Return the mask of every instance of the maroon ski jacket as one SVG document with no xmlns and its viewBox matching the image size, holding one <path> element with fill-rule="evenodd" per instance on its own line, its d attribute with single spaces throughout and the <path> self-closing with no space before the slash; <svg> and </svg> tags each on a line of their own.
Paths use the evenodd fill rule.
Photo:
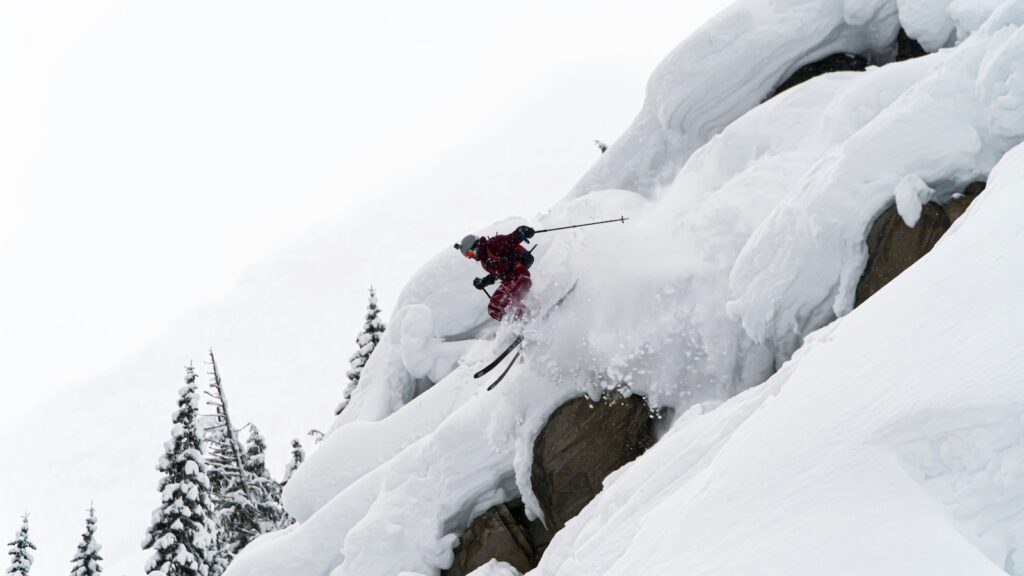
<svg viewBox="0 0 1024 576">
<path fill-rule="evenodd" d="M 503 283 L 522 276 L 529 277 L 528 265 L 533 256 L 520 244 L 523 240 L 518 231 L 510 234 L 490 237 L 481 237 L 476 254 L 476 259 L 480 261 L 485 271 L 496 279 Z"/>
</svg>

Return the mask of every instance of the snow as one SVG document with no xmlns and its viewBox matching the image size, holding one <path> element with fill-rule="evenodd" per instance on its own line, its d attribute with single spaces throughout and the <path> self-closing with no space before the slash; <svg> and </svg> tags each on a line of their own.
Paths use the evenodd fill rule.
<svg viewBox="0 0 1024 576">
<path fill-rule="evenodd" d="M 909 37 L 916 39 L 927 52 L 934 52 L 948 45 L 954 37 L 955 25 L 949 13 L 949 7 L 954 0 L 898 0 L 897 5 L 899 10 L 900 20 Z"/>
<path fill-rule="evenodd" d="M 957 28 L 957 38 L 963 39 L 979 29 L 989 18 L 992 14 L 1005 0 L 954 0 L 949 4 L 948 11 Z"/>
<path fill-rule="evenodd" d="M 981 32 L 964 41 L 957 49 L 865 73 L 861 87 L 868 87 L 883 74 L 900 73 L 917 81 L 857 131 L 842 139 L 801 180 L 789 201 L 764 222 L 737 262 L 731 287 L 735 296 L 729 311 L 740 319 L 754 340 L 776 338 L 818 327 L 829 318 L 852 310 L 854 288 L 867 257 L 862 239 L 876 214 L 887 204 L 900 180 L 913 173 L 936 189 L 936 196 L 942 201 L 971 180 L 982 177 L 1023 134 L 1018 115 L 1002 105 L 1021 93 L 1014 67 L 1019 55 L 1020 27 L 1014 24 L 989 33 Z M 990 84 L 1008 92 L 1006 96 L 996 97 Z M 848 92 L 841 103 L 854 104 Z"/>
<path fill-rule="evenodd" d="M 521 576 L 521 574 L 512 566 L 506 563 L 497 561 L 492 559 L 489 563 L 482 566 L 470 573 L 469 576 Z"/>
<path fill-rule="evenodd" d="M 1022 271 L 1009 265 L 1024 246 L 1015 226 L 1024 203 L 1013 187 L 1023 177 L 1024 103 L 1024 1 L 968 4 L 935 0 L 740 1 L 679 46 L 653 74 L 639 118 L 562 202 L 530 222 L 542 228 L 628 215 L 630 222 L 538 236 L 529 307 L 538 311 L 578 278 L 580 287 L 556 314 L 526 326 L 523 361 L 493 393 L 470 374 L 490 358 L 503 330 L 487 322 L 482 298 L 468 283 L 480 270 L 449 247 L 429 262 L 409 282 L 349 404 L 285 490 L 285 505 L 300 524 L 252 543 L 232 564 L 227 576 L 390 576 L 403 573 L 434 575 L 449 566 L 457 535 L 487 507 L 521 496 L 533 518 L 541 514 L 529 482 L 533 441 L 554 409 L 573 396 L 627 388 L 677 416 L 666 436 L 647 454 L 607 479 L 602 494 L 555 537 L 534 575 L 721 574 L 971 574 L 1024 573 L 1022 449 L 1024 394 L 1015 377 L 1024 367 L 1017 300 Z M 867 258 L 864 240 L 873 220 L 893 201 L 908 226 L 916 224 L 924 201 L 943 202 L 997 165 L 986 192 L 929 255 L 852 314 L 855 289 Z M 820 77 L 763 102 L 777 84 L 800 66 L 837 52 L 866 54 L 884 66 Z M 900 24 L 938 53 L 890 64 Z M 507 231 L 522 222 L 510 219 L 480 232 Z M 504 568 L 493 564 L 476 572 L 499 575 Z"/>
<path fill-rule="evenodd" d="M 930 198 L 934 191 L 917 175 L 912 174 L 905 177 L 897 184 L 894 195 L 898 213 L 908 227 L 915 227 L 922 213 L 922 207 Z"/>
<path fill-rule="evenodd" d="M 381 421 L 360 421 L 344 426 L 325 438 L 314 454 L 324 453 L 324 457 L 309 457 L 296 471 L 284 489 L 283 500 L 289 513 L 298 520 L 305 520 L 357 480 L 375 469 L 434 429 L 456 408 L 475 392 L 476 388 L 465 379 L 433 387 L 432 393 L 418 397 L 404 409 Z M 373 450 L 366 450 L 367 446 L 373 446 Z"/>
<path fill-rule="evenodd" d="M 464 342 L 444 342 L 435 336 L 434 323 L 431 309 L 424 305 L 412 305 L 404 308 L 405 313 L 401 327 L 401 337 L 402 359 L 405 369 L 413 378 L 420 379 L 426 378 L 432 382 L 438 382 L 450 373 L 455 366 L 459 358 L 463 356 L 469 346 Z"/>
<path fill-rule="evenodd" d="M 1024 366 L 1024 337 L 1014 328 L 1024 313 L 1015 289 L 1024 279 L 1024 269 L 1003 264 L 1024 250 L 1024 241 L 1012 221 L 1024 206 L 1018 183 L 1024 178 L 1024 147 L 1017 147 L 992 174 L 987 193 L 972 206 L 970 217 L 940 242 L 933 252 L 851 315 L 814 335 L 797 357 L 768 382 L 733 399 L 706 415 L 680 421 L 666 437 L 611 485 L 553 541 L 534 576 L 604 575 L 650 573 L 669 562 L 678 573 L 751 574 L 983 574 L 1022 573 L 1020 531 L 1024 517 L 1024 459 L 1024 391 L 1018 381 Z M 999 307 L 978 306 L 994 300 Z"/>
<path fill-rule="evenodd" d="M 761 101 L 779 84 L 801 66 L 835 53 L 870 54 L 881 60 L 892 60 L 892 45 L 900 25 L 894 0 L 791 0 L 777 1 L 745 0 L 737 2 L 679 45 L 661 64 L 649 80 L 644 107 L 632 126 L 618 139 L 573 189 L 570 198 L 597 190 L 624 188 L 649 196 L 670 182 L 692 153 Z"/>
</svg>

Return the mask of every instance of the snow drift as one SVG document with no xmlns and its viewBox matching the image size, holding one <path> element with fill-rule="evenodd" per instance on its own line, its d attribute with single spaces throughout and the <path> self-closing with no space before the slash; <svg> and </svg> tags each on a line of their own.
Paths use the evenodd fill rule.
<svg viewBox="0 0 1024 576">
<path fill-rule="evenodd" d="M 557 313 L 526 328 L 525 362 L 493 393 L 471 373 L 492 356 L 507 327 L 493 327 L 483 314 L 484 301 L 469 284 L 477 269 L 449 248 L 426 265 L 409 284 L 351 402 L 318 452 L 293 476 L 285 492 L 286 507 L 301 523 L 255 542 L 234 561 L 228 576 L 436 574 L 450 565 L 457 536 L 477 514 L 519 495 L 533 518 L 542 515 L 529 482 L 533 442 L 551 412 L 573 396 L 614 391 L 644 395 L 651 406 L 672 408 L 679 417 L 655 449 L 606 480 L 604 493 L 556 536 L 536 572 L 545 575 L 737 573 L 1024 573 L 1020 553 L 1022 449 L 1019 335 L 1013 333 L 1022 311 L 1012 301 L 1022 273 L 1014 264 L 1024 151 L 1007 152 L 1024 139 L 1024 72 L 1024 1 L 908 0 L 784 1 L 746 0 L 712 21 L 672 53 L 651 77 L 646 104 L 637 120 L 567 198 L 531 222 L 539 228 L 629 214 L 631 223 L 538 237 L 531 307 L 541 309 L 577 278 L 580 287 Z M 875 217 L 894 201 L 909 225 L 924 201 L 946 202 L 967 183 L 984 177 L 998 164 L 988 190 L 926 259 L 850 315 L 867 256 L 864 240 Z M 882 66 L 822 76 L 763 101 L 788 75 L 810 61 L 845 51 L 863 54 Z M 893 63 L 900 27 L 935 54 Z M 520 221 L 505 221 L 480 232 L 507 231 Z M 494 563 L 483 574 L 503 573 L 509 567 Z"/>
<path fill-rule="evenodd" d="M 987 574 L 1024 574 L 1024 421 L 1020 418 L 1024 407 L 1024 336 L 1015 328 L 1024 314 L 1017 288 L 1024 279 L 1024 267 L 1011 263 L 1024 247 L 1024 240 L 1014 216 L 1024 210 L 1024 145 L 1010 153 L 993 173 L 988 192 L 933 252 L 854 313 L 815 334 L 793 360 L 765 384 L 744 393 L 706 415 L 696 408 L 680 419 L 664 439 L 611 483 L 595 502 L 556 536 L 535 573 L 540 575 L 685 574 Z"/>
</svg>

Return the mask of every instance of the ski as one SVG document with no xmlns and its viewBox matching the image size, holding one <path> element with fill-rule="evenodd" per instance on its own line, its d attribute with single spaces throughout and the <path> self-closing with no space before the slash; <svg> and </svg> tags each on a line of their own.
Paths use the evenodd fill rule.
<svg viewBox="0 0 1024 576">
<path fill-rule="evenodd" d="M 501 354 L 490 363 L 475 374 L 474 377 L 479 378 L 491 371 L 501 363 L 515 348 L 520 347 L 514 358 L 499 376 L 495 382 L 488 386 L 487 391 L 492 390 L 506 375 L 519 357 L 522 351 L 521 346 L 524 337 L 520 334 Z M 567 291 L 541 314 L 540 319 L 546 319 L 554 310 L 558 308 L 575 289 L 577 285 L 578 279 L 574 281 Z"/>
<path fill-rule="evenodd" d="M 495 368 L 505 358 L 521 343 L 523 339 L 522 335 L 518 335 L 508 347 L 491 362 L 474 374 L 474 378 L 480 378 Z"/>
<path fill-rule="evenodd" d="M 508 365 L 501 373 L 494 382 L 487 387 L 487 391 L 493 390 L 502 380 L 509 372 L 513 366 L 519 358 L 522 350 L 520 348 L 513 357 L 512 361 Z"/>
<path fill-rule="evenodd" d="M 509 346 L 492 361 L 474 374 L 474 378 L 477 379 L 487 374 L 499 365 L 515 348 L 521 344 L 523 336 L 519 334 Z M 576 288 L 578 280 L 575 280 L 566 292 L 539 317 L 542 319 L 547 318 L 552 312 L 562 304 L 565 300 Z"/>
</svg>

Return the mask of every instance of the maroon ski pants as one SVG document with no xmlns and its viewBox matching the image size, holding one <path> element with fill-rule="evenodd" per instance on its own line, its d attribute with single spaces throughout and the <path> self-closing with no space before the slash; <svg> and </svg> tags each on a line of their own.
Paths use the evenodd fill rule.
<svg viewBox="0 0 1024 576">
<path fill-rule="evenodd" d="M 496 320 L 502 320 L 506 312 L 510 311 L 514 314 L 513 318 L 517 319 L 526 311 L 522 302 L 532 285 L 532 280 L 528 274 L 522 274 L 501 283 L 491 297 L 488 308 L 489 315 Z"/>
</svg>

